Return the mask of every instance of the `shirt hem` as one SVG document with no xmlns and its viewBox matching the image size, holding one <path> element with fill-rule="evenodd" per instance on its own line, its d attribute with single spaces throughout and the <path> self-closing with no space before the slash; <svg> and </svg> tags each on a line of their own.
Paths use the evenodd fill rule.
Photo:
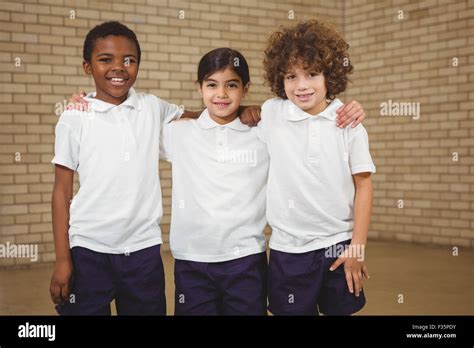
<svg viewBox="0 0 474 348">
<path fill-rule="evenodd" d="M 143 242 L 129 247 L 117 248 L 103 247 L 82 241 L 71 241 L 70 248 L 77 247 L 83 247 L 91 250 L 96 252 L 110 254 L 125 254 L 132 253 L 138 251 L 157 245 L 162 244 L 162 239 L 160 238 L 149 241 Z"/>
<path fill-rule="evenodd" d="M 237 259 L 266 251 L 266 244 L 264 247 L 260 247 L 256 248 L 248 249 L 247 248 L 245 252 L 241 252 L 237 255 L 233 254 L 235 253 L 215 256 L 190 254 L 176 252 L 172 250 L 171 251 L 174 258 L 180 260 L 198 262 L 210 262 L 208 263 L 229 261 Z"/>
<path fill-rule="evenodd" d="M 283 245 L 272 242 L 272 238 L 270 238 L 269 248 L 278 251 L 290 253 L 303 253 L 316 250 L 321 249 L 327 248 L 336 244 L 347 240 L 352 239 L 352 232 L 346 232 L 338 234 L 337 238 L 327 238 L 322 241 L 312 242 L 303 246 L 293 246 Z"/>
</svg>

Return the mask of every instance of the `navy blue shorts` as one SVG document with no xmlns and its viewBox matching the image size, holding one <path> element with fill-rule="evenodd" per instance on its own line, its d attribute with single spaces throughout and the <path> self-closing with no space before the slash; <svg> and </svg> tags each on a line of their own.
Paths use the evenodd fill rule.
<svg viewBox="0 0 474 348">
<path fill-rule="evenodd" d="M 111 302 L 115 299 L 117 315 L 166 315 L 166 310 L 164 270 L 160 252 L 160 244 L 151 247 L 128 254 L 109 254 L 96 252 L 82 247 L 72 247 L 71 254 L 74 268 L 71 291 L 70 302 L 55 307 L 59 315 L 111 315 Z"/>
<path fill-rule="evenodd" d="M 317 315 L 321 313 L 328 315 L 350 315 L 360 310 L 365 304 L 365 297 L 363 292 L 357 297 L 349 292 L 345 276 L 343 263 L 334 271 L 328 271 L 331 265 L 338 257 L 327 257 L 324 252 L 328 249 L 324 248 L 304 253 L 288 253 L 274 250 L 270 250 L 268 287 L 269 309 L 274 315 Z M 351 240 L 336 244 L 349 244 Z"/>
<path fill-rule="evenodd" d="M 175 260 L 175 315 L 267 315 L 266 285 L 267 269 L 267 260 L 266 253 L 264 252 L 228 261 L 211 263 L 180 260 Z"/>
</svg>

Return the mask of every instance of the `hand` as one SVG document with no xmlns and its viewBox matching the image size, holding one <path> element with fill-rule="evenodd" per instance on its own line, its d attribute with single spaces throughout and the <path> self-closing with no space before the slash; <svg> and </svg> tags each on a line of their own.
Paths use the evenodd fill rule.
<svg viewBox="0 0 474 348">
<path fill-rule="evenodd" d="M 63 304 L 67 302 L 69 297 L 70 291 L 70 287 L 71 279 L 73 268 L 71 261 L 64 261 L 62 262 L 57 262 L 51 279 L 50 289 L 50 293 L 53 303 L 58 304 Z"/>
<path fill-rule="evenodd" d="M 243 106 L 241 107 L 241 111 L 239 117 L 242 123 L 248 125 L 246 126 L 252 127 L 256 126 L 260 120 L 260 114 L 261 110 L 260 106 L 256 105 L 251 105 L 249 106 Z"/>
<path fill-rule="evenodd" d="M 68 110 L 89 111 L 89 104 L 86 100 L 82 99 L 87 95 L 84 91 L 82 91 L 78 93 L 80 94 L 74 93 L 70 98 L 69 96 L 68 102 L 66 108 L 66 110 Z"/>
<path fill-rule="evenodd" d="M 330 271 L 333 271 L 339 267 L 344 262 L 344 269 L 346 280 L 350 293 L 354 293 L 355 289 L 355 296 L 359 297 L 362 287 L 363 278 L 369 279 L 368 269 L 364 263 L 357 257 L 348 257 L 350 248 L 345 250 L 343 254 L 330 266 Z"/>
<path fill-rule="evenodd" d="M 337 115 L 336 123 L 338 127 L 343 128 L 347 127 L 351 122 L 353 128 L 355 127 L 364 120 L 366 116 L 361 104 L 355 101 L 351 101 L 343 105 L 336 110 Z"/>
</svg>

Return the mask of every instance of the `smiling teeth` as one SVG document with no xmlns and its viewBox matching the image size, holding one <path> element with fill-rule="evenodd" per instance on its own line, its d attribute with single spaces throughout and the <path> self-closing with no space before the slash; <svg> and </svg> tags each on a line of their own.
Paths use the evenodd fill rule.
<svg viewBox="0 0 474 348">
<path fill-rule="evenodd" d="M 121 78 L 112 78 L 111 80 L 114 82 L 122 82 L 125 80 Z"/>
</svg>

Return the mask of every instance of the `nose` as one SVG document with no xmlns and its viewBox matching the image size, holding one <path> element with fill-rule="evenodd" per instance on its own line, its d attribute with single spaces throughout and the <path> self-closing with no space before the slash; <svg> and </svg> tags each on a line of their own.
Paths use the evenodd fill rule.
<svg viewBox="0 0 474 348">
<path fill-rule="evenodd" d="M 124 71 L 126 70 L 125 66 L 125 62 L 122 60 L 118 59 L 114 61 L 114 65 L 112 69 L 114 71 Z"/>
<path fill-rule="evenodd" d="M 297 89 L 300 90 L 306 90 L 308 89 L 308 85 L 306 79 L 304 78 L 298 78 L 297 83 Z"/>
<path fill-rule="evenodd" d="M 226 88 L 222 87 L 220 88 L 219 88 L 217 96 L 218 98 L 223 99 L 227 98 L 227 94 L 225 89 Z"/>
</svg>

